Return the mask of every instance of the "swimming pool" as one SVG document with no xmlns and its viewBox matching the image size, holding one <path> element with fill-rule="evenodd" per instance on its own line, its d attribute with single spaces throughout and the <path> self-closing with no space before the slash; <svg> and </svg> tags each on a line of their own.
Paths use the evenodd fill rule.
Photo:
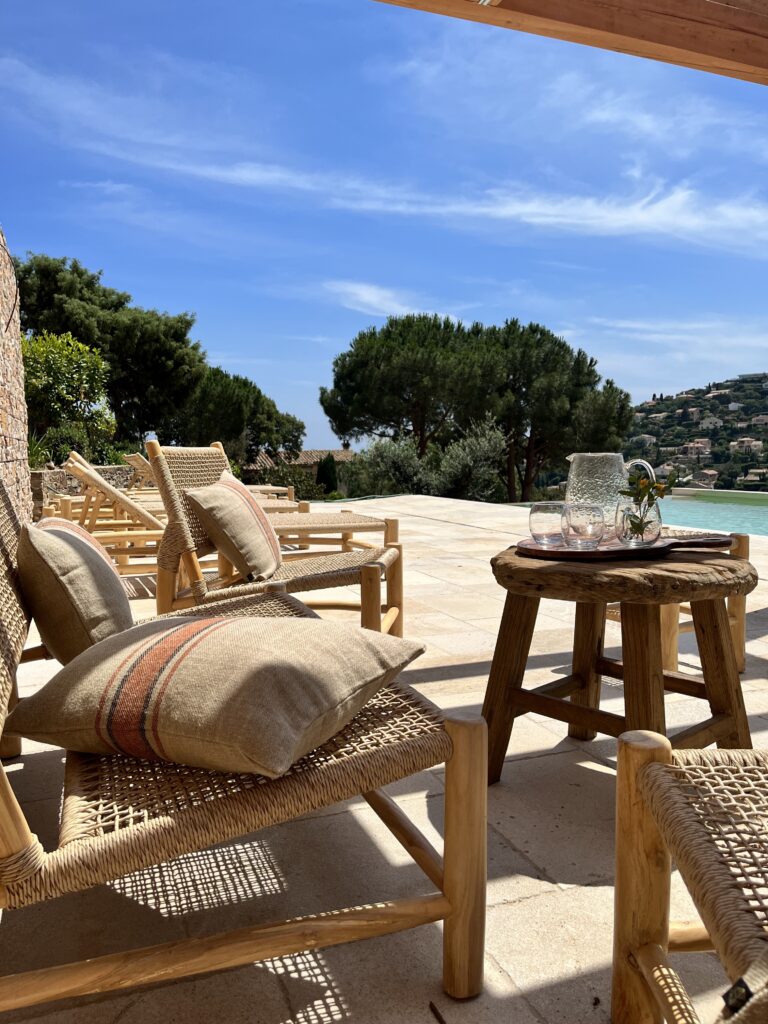
<svg viewBox="0 0 768 1024">
<path fill-rule="evenodd" d="M 681 495 L 673 493 L 661 502 L 662 517 L 665 524 L 671 525 L 768 536 L 768 493 L 760 494 L 752 492 L 737 496 L 730 492 L 699 492 L 694 495 Z"/>
</svg>

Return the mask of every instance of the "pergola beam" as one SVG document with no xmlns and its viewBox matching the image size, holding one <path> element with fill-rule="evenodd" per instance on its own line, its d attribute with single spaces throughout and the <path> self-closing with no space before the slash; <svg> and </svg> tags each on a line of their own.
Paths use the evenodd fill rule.
<svg viewBox="0 0 768 1024">
<path fill-rule="evenodd" d="M 390 4 L 489 24 L 643 57 L 762 84 L 768 84 L 768 0 L 600 0 L 433 0 L 378 0 Z"/>
</svg>

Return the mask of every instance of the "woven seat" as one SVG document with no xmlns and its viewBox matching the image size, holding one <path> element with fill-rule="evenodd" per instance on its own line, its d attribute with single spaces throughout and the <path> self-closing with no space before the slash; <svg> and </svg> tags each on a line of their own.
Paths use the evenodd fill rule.
<svg viewBox="0 0 768 1024">
<path fill-rule="evenodd" d="M 672 752 L 666 739 L 653 733 L 627 733 L 620 739 L 617 832 L 616 917 L 613 1012 L 614 1024 L 662 1020 L 657 1001 L 671 1008 L 667 1019 L 700 1024 L 700 1020 L 678 977 L 666 959 L 666 951 L 714 949 L 732 983 L 747 976 L 754 994 L 732 1021 L 768 1022 L 768 751 L 734 750 L 689 750 Z M 670 863 L 674 861 L 700 915 L 701 925 L 668 923 Z M 736 985 L 728 1000 L 739 994 Z"/>
<path fill-rule="evenodd" d="M 211 579 L 201 568 L 199 559 L 214 552 L 215 548 L 186 496 L 190 489 L 214 485 L 230 467 L 222 446 L 216 443 L 206 448 L 161 447 L 156 441 L 148 441 L 147 448 L 153 473 L 167 511 L 168 523 L 158 554 L 157 608 L 160 613 L 193 604 L 209 606 L 231 591 L 247 594 L 262 593 L 278 585 L 293 593 L 360 585 L 362 598 L 357 606 L 334 598 L 312 606 L 331 608 L 359 607 L 362 626 L 403 636 L 402 547 L 395 543 L 387 543 L 384 547 L 336 552 L 284 562 L 272 577 L 263 582 L 244 582 L 220 553 L 217 579 Z M 382 577 L 386 582 L 386 606 L 382 610 Z M 188 582 L 187 586 L 178 584 L 182 566 Z"/>
</svg>

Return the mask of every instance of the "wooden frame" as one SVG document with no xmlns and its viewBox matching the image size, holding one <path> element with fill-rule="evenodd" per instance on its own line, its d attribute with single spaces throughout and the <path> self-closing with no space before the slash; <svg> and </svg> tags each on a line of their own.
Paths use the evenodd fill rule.
<svg viewBox="0 0 768 1024">
<path fill-rule="evenodd" d="M 378 0 L 397 6 L 454 17 L 619 52 L 768 85 L 768 12 L 762 0 L 656 0 L 652 3 L 635 0 Z"/>
<path fill-rule="evenodd" d="M 126 989 L 208 973 L 257 961 L 379 936 L 443 920 L 443 987 L 448 995 L 461 1000 L 479 995 L 482 988 L 484 949 L 487 844 L 485 767 L 487 752 L 485 722 L 477 716 L 454 715 L 443 723 L 454 750 L 445 767 L 445 838 L 442 858 L 391 798 L 379 790 L 363 794 L 365 799 L 438 890 L 423 895 L 324 913 L 118 953 L 0 978 L 0 1013 L 53 1000 Z M 3 768 L 0 772 L 0 860 L 30 848 L 34 838 Z M 4 890 L 0 885 L 0 908 L 4 905 Z"/>
</svg>

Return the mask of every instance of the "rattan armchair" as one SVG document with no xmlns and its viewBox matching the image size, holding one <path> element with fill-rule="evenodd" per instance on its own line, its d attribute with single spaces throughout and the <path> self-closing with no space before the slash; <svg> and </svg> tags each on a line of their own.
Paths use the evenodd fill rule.
<svg viewBox="0 0 768 1024">
<path fill-rule="evenodd" d="M 461 999 L 479 994 L 482 984 L 485 907 L 486 848 L 485 787 L 486 729 L 479 716 L 444 719 L 438 710 L 406 686 L 396 682 L 380 692 L 342 732 L 274 781 L 255 775 L 234 775 L 116 756 L 68 753 L 58 843 L 46 851 L 32 832 L 4 769 L 0 767 L 0 905 L 6 941 L 13 941 L 13 917 L 24 908 L 69 893 L 78 892 L 362 794 L 433 884 L 428 894 L 343 909 L 107 955 L 0 978 L 0 1012 L 51 1001 L 163 982 L 444 921 L 443 984 L 447 994 Z M 0 487 L 0 727 L 14 694 L 16 675 L 29 623 L 16 586 L 16 555 L 20 523 L 5 491 Z M 442 858 L 380 787 L 446 761 L 445 794 L 445 844 Z M 306 610 L 292 597 L 249 596 L 218 602 L 215 614 L 306 615 Z"/>
<path fill-rule="evenodd" d="M 768 1019 L 768 751 L 736 750 L 672 750 L 668 739 L 651 732 L 628 732 L 619 738 L 616 838 L 615 911 L 612 1024 L 703 1024 L 667 953 L 714 949 L 734 986 L 724 995 L 728 1011 L 722 1016 L 736 1024 L 764 1024 Z M 700 915 L 701 922 L 669 922 L 671 860 L 675 861 Z"/>
<path fill-rule="evenodd" d="M 157 441 L 148 441 L 147 449 L 154 476 L 167 511 L 167 527 L 158 553 L 157 607 L 159 613 L 192 606 L 210 606 L 235 589 L 239 594 L 263 593 L 279 582 L 290 594 L 360 585 L 361 601 L 355 605 L 335 599 L 311 602 L 315 608 L 360 608 L 362 626 L 403 636 L 403 593 L 402 546 L 391 542 L 379 547 L 287 558 L 271 579 L 264 582 L 244 583 L 220 554 L 218 572 L 213 578 L 202 571 L 200 559 L 216 550 L 186 498 L 186 490 L 215 484 L 230 466 L 222 447 L 217 444 L 204 448 L 161 447 Z M 181 566 L 190 586 L 178 589 Z M 386 583 L 386 604 L 382 609 L 382 578 Z"/>
</svg>

